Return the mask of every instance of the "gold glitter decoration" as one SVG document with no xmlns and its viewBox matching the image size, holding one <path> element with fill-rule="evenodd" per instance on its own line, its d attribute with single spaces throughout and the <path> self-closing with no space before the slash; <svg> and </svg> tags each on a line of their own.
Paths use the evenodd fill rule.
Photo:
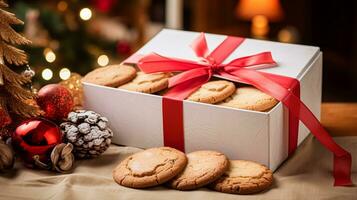
<svg viewBox="0 0 357 200">
<path fill-rule="evenodd" d="M 71 73 L 71 77 L 66 80 L 60 82 L 59 84 L 67 88 L 71 93 L 74 99 L 74 110 L 78 109 L 82 109 L 83 105 L 83 87 L 81 82 L 82 76 L 76 73 Z"/>
</svg>

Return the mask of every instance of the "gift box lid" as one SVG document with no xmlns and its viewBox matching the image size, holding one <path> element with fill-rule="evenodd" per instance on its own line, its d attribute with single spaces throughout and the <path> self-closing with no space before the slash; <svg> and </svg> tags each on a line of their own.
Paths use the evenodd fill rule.
<svg viewBox="0 0 357 200">
<path fill-rule="evenodd" d="M 294 78 L 299 78 L 309 65 L 319 53 L 320 51 L 319 47 L 310 46 L 284 43 L 252 39 L 247 39 L 223 62 L 226 63 L 237 58 L 251 55 L 263 52 L 270 51 L 272 54 L 274 59 L 278 64 L 278 66 L 269 68 L 259 69 L 259 70 L 270 73 L 287 76 Z M 191 42 L 201 33 L 194 32 L 168 29 L 164 29 L 160 32 L 140 49 L 133 55 L 145 55 L 154 52 L 164 56 L 171 57 L 193 60 L 197 60 L 197 58 L 190 46 Z M 208 46 L 210 51 L 216 48 L 227 36 L 207 33 L 206 36 Z"/>
</svg>

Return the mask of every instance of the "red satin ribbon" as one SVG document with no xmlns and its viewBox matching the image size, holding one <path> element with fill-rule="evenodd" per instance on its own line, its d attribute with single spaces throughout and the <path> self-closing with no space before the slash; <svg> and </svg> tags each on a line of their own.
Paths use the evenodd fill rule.
<svg viewBox="0 0 357 200">
<path fill-rule="evenodd" d="M 154 53 L 147 55 L 141 58 L 138 63 L 139 68 L 146 73 L 183 71 L 183 72 L 169 79 L 169 88 L 172 88 L 164 95 L 163 102 L 163 116 L 164 142 L 165 146 L 171 146 L 184 151 L 183 106 L 183 100 L 196 90 L 203 84 L 209 81 L 213 74 L 219 75 L 228 79 L 252 85 L 282 102 L 289 109 L 289 156 L 293 153 L 297 146 L 299 120 L 303 122 L 305 125 L 324 146 L 334 154 L 334 166 L 333 172 L 335 180 L 335 186 L 344 186 L 352 184 L 351 177 L 351 163 L 352 158 L 349 152 L 345 150 L 337 144 L 334 141 L 325 130 L 314 115 L 300 99 L 300 85 L 298 80 L 293 78 L 261 72 L 250 67 L 257 66 L 267 66 L 276 65 L 269 51 L 250 56 L 235 59 L 226 64 L 221 64 L 244 40 L 244 38 L 232 37 L 228 37 L 213 51 L 209 54 L 205 37 L 203 32 L 191 45 L 199 60 L 197 61 L 165 57 Z"/>
</svg>

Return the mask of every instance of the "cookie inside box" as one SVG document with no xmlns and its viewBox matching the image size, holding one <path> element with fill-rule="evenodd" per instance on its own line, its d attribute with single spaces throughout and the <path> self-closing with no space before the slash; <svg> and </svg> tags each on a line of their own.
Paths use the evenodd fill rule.
<svg viewBox="0 0 357 200">
<path fill-rule="evenodd" d="M 190 95 L 186 100 L 202 103 L 213 104 L 219 106 L 264 112 L 266 112 L 273 108 L 278 102 L 277 100 L 252 86 L 246 84 L 238 83 L 227 80 L 217 77 L 212 77 L 211 80 L 204 84 Z M 87 74 L 82 81 L 104 86 L 106 86 L 131 91 L 163 96 L 168 92 L 169 78 L 170 78 L 180 73 L 160 73 L 146 74 L 142 72 L 135 66 L 123 65 L 113 65 L 105 67 L 108 70 L 99 69 L 101 70 L 95 70 Z M 132 73 L 136 69 L 136 76 Z"/>
</svg>

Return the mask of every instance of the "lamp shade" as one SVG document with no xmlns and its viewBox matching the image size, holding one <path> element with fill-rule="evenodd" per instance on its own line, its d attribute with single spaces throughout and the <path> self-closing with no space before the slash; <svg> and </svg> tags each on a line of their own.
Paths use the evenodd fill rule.
<svg viewBox="0 0 357 200">
<path fill-rule="evenodd" d="M 267 17 L 269 21 L 280 21 L 283 17 L 283 11 L 279 0 L 240 0 L 236 8 L 236 14 L 238 18 L 245 20 L 251 20 L 254 16 L 261 15 Z"/>
</svg>

